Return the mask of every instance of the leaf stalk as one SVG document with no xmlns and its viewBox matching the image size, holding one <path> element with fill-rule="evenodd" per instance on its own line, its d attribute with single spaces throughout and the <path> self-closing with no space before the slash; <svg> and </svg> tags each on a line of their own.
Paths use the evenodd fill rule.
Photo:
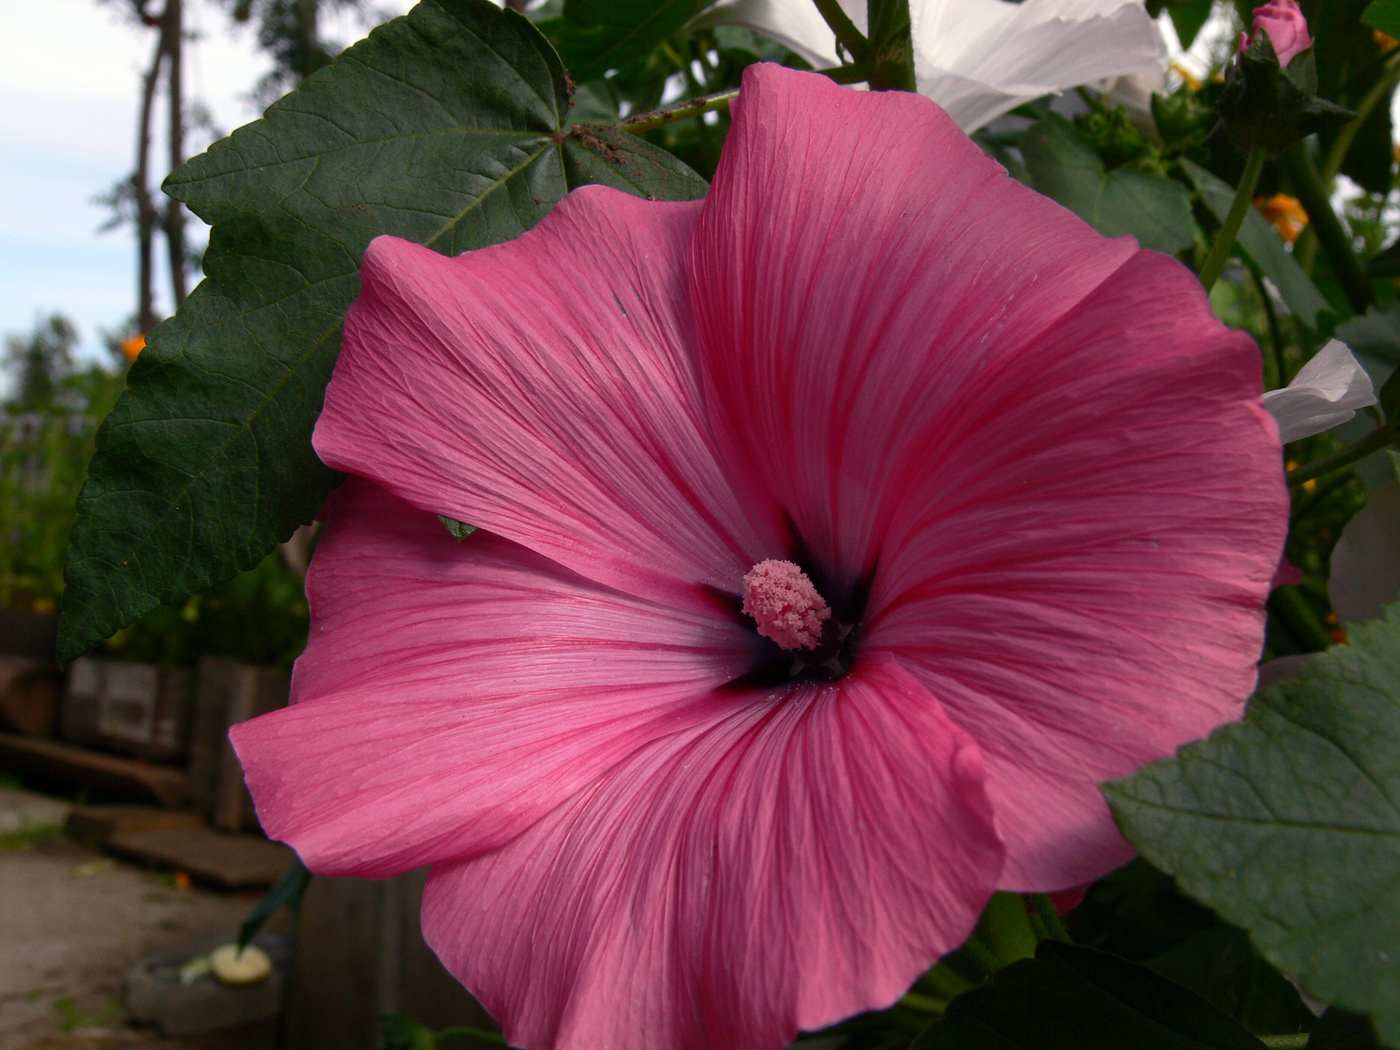
<svg viewBox="0 0 1400 1050">
<path fill-rule="evenodd" d="M 1303 465 L 1287 473 L 1287 482 L 1290 487 L 1301 485 L 1306 482 L 1349 466 L 1397 441 L 1400 436 L 1391 424 L 1384 424 L 1359 441 L 1330 455 Z"/>
<path fill-rule="evenodd" d="M 1212 289 L 1232 252 L 1240 229 L 1252 201 L 1265 160 L 1265 149 L 1256 146 L 1249 154 L 1245 170 L 1228 213 L 1214 240 L 1198 277 L 1208 294 Z"/>
</svg>

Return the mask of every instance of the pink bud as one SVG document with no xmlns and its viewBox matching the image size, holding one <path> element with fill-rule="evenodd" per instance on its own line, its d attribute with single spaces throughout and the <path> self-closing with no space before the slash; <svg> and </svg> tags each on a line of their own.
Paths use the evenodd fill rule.
<svg viewBox="0 0 1400 1050">
<path fill-rule="evenodd" d="M 1281 66 L 1286 67 L 1293 57 L 1312 46 L 1305 17 L 1295 0 L 1269 0 L 1265 5 L 1254 10 L 1253 26 L 1256 33 L 1261 30 L 1267 32 Z M 1246 43 L 1245 36 L 1241 33 L 1241 51 Z"/>
</svg>

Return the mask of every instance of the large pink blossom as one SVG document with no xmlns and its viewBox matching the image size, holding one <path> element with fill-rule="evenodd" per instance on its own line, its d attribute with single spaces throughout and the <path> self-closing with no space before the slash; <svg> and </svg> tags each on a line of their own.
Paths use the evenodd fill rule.
<svg viewBox="0 0 1400 1050">
<path fill-rule="evenodd" d="M 1216 322 L 1194 277 L 1171 258 L 1100 237 L 1068 212 L 1010 179 L 924 97 L 848 91 L 816 76 L 764 65 L 747 70 L 720 168 L 703 204 L 653 203 L 598 187 L 572 192 L 532 233 L 452 260 L 390 237 L 372 243 L 314 442 L 325 462 L 355 475 L 335 494 L 308 584 L 315 619 L 289 707 L 233 730 L 264 827 L 320 873 L 381 876 L 432 863 L 422 916 L 428 941 L 520 1046 L 628 1050 L 779 1048 L 797 1032 L 893 1002 L 920 972 L 964 939 L 993 890 L 1057 890 L 1089 881 L 1129 857 L 1096 786 L 1236 716 L 1254 683 L 1265 596 L 1280 553 L 1287 511 L 1276 427 L 1263 409 L 1257 348 Z M 437 523 L 437 513 L 482 527 L 460 544 Z"/>
</svg>

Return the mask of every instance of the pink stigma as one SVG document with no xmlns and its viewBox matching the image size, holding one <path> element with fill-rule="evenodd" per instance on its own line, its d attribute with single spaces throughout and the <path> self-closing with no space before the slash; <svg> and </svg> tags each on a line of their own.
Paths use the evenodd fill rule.
<svg viewBox="0 0 1400 1050">
<path fill-rule="evenodd" d="M 767 559 L 755 565 L 744 577 L 743 611 L 756 621 L 759 634 L 790 650 L 814 647 L 821 638 L 823 622 L 830 617 L 831 611 L 809 578 L 796 564 L 785 560 Z"/>
</svg>

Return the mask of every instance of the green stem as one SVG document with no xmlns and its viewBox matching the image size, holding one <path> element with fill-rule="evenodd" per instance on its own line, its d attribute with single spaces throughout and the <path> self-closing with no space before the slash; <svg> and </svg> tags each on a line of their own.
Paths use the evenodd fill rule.
<svg viewBox="0 0 1400 1050">
<path fill-rule="evenodd" d="M 1341 128 L 1329 151 L 1319 174 L 1324 186 L 1330 187 L 1336 178 L 1347 153 L 1358 132 L 1378 104 L 1389 95 L 1400 80 L 1400 53 L 1391 57 L 1387 62 L 1385 71 L 1362 100 L 1356 110 L 1357 116 Z"/>
<path fill-rule="evenodd" d="M 1379 427 L 1364 438 L 1350 446 L 1330 455 L 1303 465 L 1287 473 L 1287 481 L 1290 488 L 1349 466 L 1397 441 L 1400 435 L 1388 424 Z"/>
<path fill-rule="evenodd" d="M 947 1005 L 947 1000 L 937 998 L 914 992 L 907 992 L 898 1002 L 902 1005 L 929 1014 L 940 1016 L 945 1012 Z"/>
<path fill-rule="evenodd" d="M 857 28 L 841 7 L 838 0 L 813 0 L 820 13 L 835 35 L 838 41 L 856 62 L 867 63 L 872 59 L 872 49 L 868 40 Z"/>
<path fill-rule="evenodd" d="M 857 83 L 868 80 L 872 72 L 866 63 L 856 62 L 843 65 L 816 70 L 839 84 L 846 84 Z"/>
<path fill-rule="evenodd" d="M 915 74 L 909 0 L 867 0 L 870 39 L 872 50 L 870 86 L 871 91 L 896 90 L 913 92 L 917 90 Z"/>
<path fill-rule="evenodd" d="M 1325 188 L 1308 154 L 1305 140 L 1299 140 L 1287 148 L 1282 156 L 1286 171 L 1300 202 L 1309 217 L 1309 227 L 1313 230 L 1352 309 L 1359 315 L 1372 303 L 1372 290 L 1348 237 L 1332 207 Z"/>
<path fill-rule="evenodd" d="M 1269 609 L 1282 619 L 1295 640 L 1310 651 L 1325 651 L 1333 644 L 1330 635 L 1308 602 L 1296 586 L 1281 586 L 1273 589 L 1267 603 Z"/>
<path fill-rule="evenodd" d="M 739 89 L 735 88 L 723 92 L 692 99 L 666 107 L 628 117 L 614 126 L 631 133 L 639 134 L 711 111 L 728 107 L 730 101 L 738 96 Z"/>
<path fill-rule="evenodd" d="M 453 1026 L 434 1033 L 434 1042 L 435 1046 L 448 1039 L 459 1038 L 467 1038 L 503 1046 L 509 1045 L 501 1034 L 468 1026 Z"/>
<path fill-rule="evenodd" d="M 1030 896 L 1037 915 L 1044 924 L 1051 939 L 1068 943 L 1072 941 L 1049 895 L 1045 893 L 1035 893 Z"/>
<path fill-rule="evenodd" d="M 1263 148 L 1257 147 L 1250 152 L 1244 173 L 1229 211 L 1213 242 L 1199 275 L 1202 284 L 1208 293 L 1212 289 L 1232 251 L 1240 228 L 1251 204 L 1265 160 L 1265 154 Z"/>
<path fill-rule="evenodd" d="M 972 963 L 987 976 L 991 976 L 999 970 L 1003 964 L 1001 959 L 989 948 L 974 936 L 969 938 L 961 950 Z"/>
<path fill-rule="evenodd" d="M 1308 1044 L 1309 1037 L 1306 1032 L 1292 1035 L 1265 1035 L 1258 1038 L 1267 1047 L 1277 1050 L 1305 1050 Z"/>
<path fill-rule="evenodd" d="M 973 983 L 956 971 L 946 962 L 941 962 L 921 977 L 916 986 L 931 990 L 937 994 L 930 998 L 939 998 L 950 1000 L 974 987 Z"/>
</svg>

